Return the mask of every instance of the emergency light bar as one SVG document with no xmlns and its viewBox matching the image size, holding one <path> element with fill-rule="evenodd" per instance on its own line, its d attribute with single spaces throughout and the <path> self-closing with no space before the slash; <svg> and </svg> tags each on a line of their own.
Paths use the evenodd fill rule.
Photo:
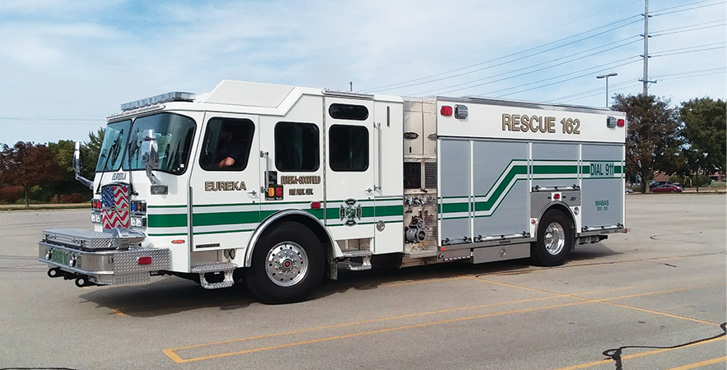
<svg viewBox="0 0 727 370">
<path fill-rule="evenodd" d="M 121 109 L 122 111 L 126 111 L 140 108 L 144 107 L 168 102 L 177 101 L 185 101 L 190 102 L 194 101 L 195 95 L 194 93 L 184 92 L 171 92 L 134 101 L 122 104 Z"/>
</svg>

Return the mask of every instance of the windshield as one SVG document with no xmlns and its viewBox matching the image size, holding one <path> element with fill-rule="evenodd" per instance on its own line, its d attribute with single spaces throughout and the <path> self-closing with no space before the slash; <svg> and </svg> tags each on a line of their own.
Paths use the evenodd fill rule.
<svg viewBox="0 0 727 370">
<path fill-rule="evenodd" d="M 96 172 L 111 171 L 117 171 L 121 164 L 123 156 L 123 149 L 127 139 L 131 123 L 130 119 L 125 121 L 109 124 L 105 130 L 103 143 L 99 153 L 99 156 L 96 168 Z"/>
<path fill-rule="evenodd" d="M 133 123 L 129 120 L 109 124 L 105 131 L 104 139 L 96 168 L 96 172 L 118 171 L 121 166 L 125 170 L 141 170 L 145 169 L 142 163 L 140 149 L 147 130 L 153 130 L 158 144 L 159 164 L 158 170 L 175 174 L 181 174 L 186 170 L 196 126 L 194 120 L 188 117 L 170 113 L 162 113 L 154 115 L 136 118 Z"/>
<path fill-rule="evenodd" d="M 162 113 L 138 118 L 132 124 L 131 133 L 128 142 L 128 151 L 123 164 L 124 170 L 139 170 L 144 169 L 141 158 L 140 148 L 147 131 L 153 129 L 158 146 L 159 164 L 158 171 L 180 174 L 184 172 L 190 155 L 191 145 L 195 130 L 195 122 L 192 118 L 170 113 Z"/>
</svg>

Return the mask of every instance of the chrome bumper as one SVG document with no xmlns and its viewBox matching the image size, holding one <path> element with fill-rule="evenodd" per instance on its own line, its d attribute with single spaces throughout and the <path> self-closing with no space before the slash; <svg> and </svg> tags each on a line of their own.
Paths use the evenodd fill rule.
<svg viewBox="0 0 727 370">
<path fill-rule="evenodd" d="M 163 249 L 141 248 L 140 244 L 145 235 L 122 230 L 118 230 L 112 233 L 105 233 L 73 229 L 53 229 L 43 231 L 44 238 L 39 243 L 39 261 L 46 263 L 53 269 L 60 269 L 63 273 L 54 276 L 83 276 L 93 283 L 101 285 L 114 285 L 144 282 L 150 280 L 151 273 L 170 269 L 171 263 L 170 249 Z"/>
</svg>

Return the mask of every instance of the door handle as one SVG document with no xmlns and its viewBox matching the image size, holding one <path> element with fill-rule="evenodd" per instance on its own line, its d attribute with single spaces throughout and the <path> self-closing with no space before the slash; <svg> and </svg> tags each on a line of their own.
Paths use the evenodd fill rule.
<svg viewBox="0 0 727 370">
<path fill-rule="evenodd" d="M 258 193 L 254 190 L 251 191 L 247 193 L 251 194 L 249 195 L 256 196 L 257 194 Z"/>
</svg>

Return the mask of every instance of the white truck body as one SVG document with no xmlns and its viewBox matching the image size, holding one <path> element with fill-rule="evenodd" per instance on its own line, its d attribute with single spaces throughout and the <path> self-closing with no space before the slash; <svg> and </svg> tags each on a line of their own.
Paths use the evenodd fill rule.
<svg viewBox="0 0 727 370">
<path fill-rule="evenodd" d="M 393 257 L 404 266 L 455 261 L 478 263 L 530 257 L 544 266 L 563 263 L 574 245 L 598 242 L 611 233 L 624 231 L 625 114 L 604 109 L 471 98 L 406 98 L 224 80 L 210 93 L 194 98 L 187 94 L 169 94 L 123 105 L 122 112 L 111 116 L 93 184 L 92 217 L 94 230 L 46 229 L 39 248 L 40 260 L 50 265 L 49 277 L 77 278 L 76 285 L 129 283 L 148 280 L 151 275 L 172 274 L 199 279 L 206 288 L 230 287 L 239 276 L 234 272 L 250 270 L 246 280 L 264 301 L 288 301 L 302 299 L 312 291 L 322 270 L 335 279 L 339 265 L 355 270 L 369 269 L 378 255 Z M 221 149 L 234 153 L 234 167 L 217 168 Z M 270 281 L 258 286 L 259 276 L 267 276 L 279 292 L 268 296 L 265 291 Z M 233 128 L 234 145 L 223 142 L 224 131 Z M 266 261 L 267 267 L 256 266 L 257 260 Z"/>
</svg>

